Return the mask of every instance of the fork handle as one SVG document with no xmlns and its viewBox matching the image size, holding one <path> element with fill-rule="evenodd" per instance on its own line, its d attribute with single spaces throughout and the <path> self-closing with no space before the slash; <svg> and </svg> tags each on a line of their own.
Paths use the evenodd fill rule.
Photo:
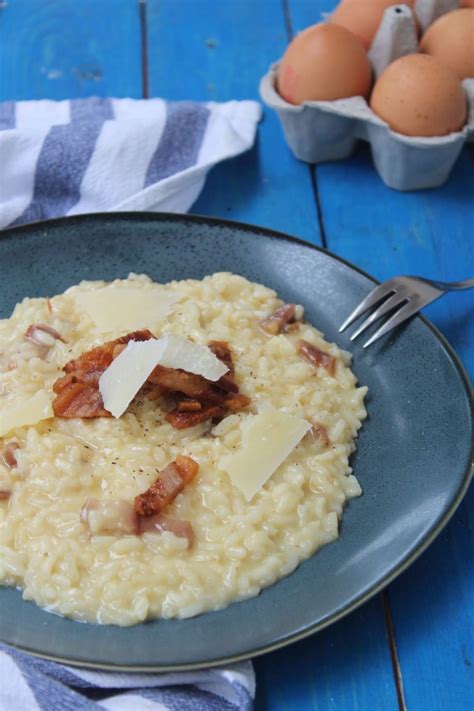
<svg viewBox="0 0 474 711">
<path fill-rule="evenodd" d="M 444 282 L 427 279 L 423 280 L 429 283 L 435 287 L 445 291 L 454 291 L 474 288 L 474 277 L 466 280 L 458 282 Z"/>
</svg>

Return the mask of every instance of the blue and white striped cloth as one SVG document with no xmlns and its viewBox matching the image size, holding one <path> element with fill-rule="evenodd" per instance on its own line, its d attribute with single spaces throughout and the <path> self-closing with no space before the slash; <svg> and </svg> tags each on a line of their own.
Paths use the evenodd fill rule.
<svg viewBox="0 0 474 711">
<path fill-rule="evenodd" d="M 0 228 L 50 218 L 89 212 L 143 210 L 186 212 L 197 198 L 210 168 L 217 163 L 246 151 L 253 145 L 261 112 L 260 105 L 253 101 L 232 101 L 224 103 L 168 102 L 161 99 L 140 100 L 96 98 L 57 101 L 0 102 Z"/>
<path fill-rule="evenodd" d="M 58 664 L 32 657 L 0 644 L 0 711 L 99 711 L 103 709 L 110 711 L 251 711 L 255 692 L 255 679 L 251 662 L 243 662 L 221 669 L 162 674 L 133 674 L 91 671 Z"/>
<path fill-rule="evenodd" d="M 223 103 L 166 102 L 160 99 L 143 100 L 90 98 L 85 100 L 0 102 L 0 228 L 50 218 L 87 212 L 138 210 L 187 211 L 201 191 L 208 171 L 216 163 L 248 150 L 253 144 L 261 111 L 258 103 L 251 101 L 234 101 Z M 91 711 L 96 708 L 114 711 L 250 711 L 255 691 L 254 671 L 250 662 L 233 665 L 227 668 L 174 674 L 131 674 L 88 671 L 41 660 L 0 644 L 0 711 Z"/>
</svg>

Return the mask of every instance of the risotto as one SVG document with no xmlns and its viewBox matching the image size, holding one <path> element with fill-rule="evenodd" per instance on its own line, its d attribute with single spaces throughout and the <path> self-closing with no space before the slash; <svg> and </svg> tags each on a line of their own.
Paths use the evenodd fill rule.
<svg viewBox="0 0 474 711">
<path fill-rule="evenodd" d="M 274 290 L 229 273 L 217 273 L 200 281 L 190 280 L 158 285 L 142 274 L 111 283 L 124 306 L 110 312 L 110 325 L 91 318 L 87 306 L 96 292 L 104 295 L 105 282 L 84 282 L 51 299 L 29 297 L 16 306 L 11 318 L 0 321 L 0 477 L 0 583 L 20 588 L 25 598 L 48 610 L 77 620 L 130 626 L 150 618 L 185 618 L 250 597 L 292 571 L 320 547 L 338 538 L 338 527 L 346 501 L 362 493 L 348 462 L 357 432 L 366 414 L 364 406 L 365 387 L 359 387 L 350 367 L 350 355 L 324 340 L 321 333 L 303 320 L 300 306 L 287 316 Z M 171 334 L 204 346 L 213 341 L 225 342 L 231 351 L 241 405 L 181 429 L 173 425 L 168 413 L 177 403 L 162 390 L 152 398 L 139 394 L 120 417 L 52 417 L 53 386 L 62 377 L 65 364 L 94 348 L 133 331 L 132 325 L 149 328 L 155 337 Z M 87 524 L 83 511 L 88 502 L 132 502 L 146 491 L 177 456 L 194 460 L 199 471 L 166 506 L 167 517 L 192 525 L 192 541 L 165 526 L 158 532 L 100 531 Z M 243 450 L 248 425 L 270 409 L 307 423 L 304 435 L 259 487 L 259 461 L 270 459 L 281 443 L 269 438 L 267 451 L 255 452 L 256 493 L 246 497 L 229 473 L 228 463 Z M 149 292 L 168 306 L 160 312 L 143 314 L 143 323 L 132 324 L 130 305 L 140 292 Z M 45 414 L 42 418 L 23 411 L 21 403 L 34 401 Z M 184 410 L 201 406 L 186 398 Z M 108 320 L 104 306 L 101 321 Z M 38 323 L 46 327 L 35 333 Z"/>
</svg>

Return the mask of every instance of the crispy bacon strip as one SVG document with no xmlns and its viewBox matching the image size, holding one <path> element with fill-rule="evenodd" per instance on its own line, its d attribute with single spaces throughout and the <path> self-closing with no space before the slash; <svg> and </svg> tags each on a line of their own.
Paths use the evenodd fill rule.
<svg viewBox="0 0 474 711">
<path fill-rule="evenodd" d="M 107 369 L 113 360 L 116 347 L 122 345 L 126 346 L 130 340 L 139 341 L 145 341 L 154 338 L 153 334 L 146 329 L 135 331 L 97 347 L 85 353 L 79 357 L 68 362 L 63 369 L 65 373 L 95 373 L 100 372 L 100 375 Z"/>
<path fill-rule="evenodd" d="M 324 447 L 329 447 L 330 442 L 327 430 L 323 425 L 318 423 L 314 423 L 310 431 L 314 438 L 320 440 Z"/>
<path fill-rule="evenodd" d="M 53 346 L 56 340 L 59 340 L 66 344 L 65 340 L 56 329 L 44 324 L 34 324 L 29 326 L 24 335 L 24 339 L 32 342 L 41 347 L 49 348 Z"/>
<path fill-rule="evenodd" d="M 225 407 L 213 404 L 202 407 L 201 410 L 193 412 L 181 412 L 176 408 L 167 414 L 165 419 L 176 429 L 185 429 L 196 425 L 208 420 L 223 417 L 227 411 Z"/>
<path fill-rule="evenodd" d="M 175 461 L 171 463 L 161 471 L 155 482 L 143 493 L 135 497 L 135 501 L 134 506 L 136 514 L 140 516 L 150 516 L 161 513 L 164 508 L 170 504 L 183 489 L 185 485 L 193 479 L 199 468 L 199 464 L 189 457 L 179 454 Z"/>
<path fill-rule="evenodd" d="M 130 340 L 143 341 L 153 338 L 153 334 L 147 330 L 133 332 L 95 348 L 76 359 L 69 361 L 63 368 L 66 375 L 56 381 L 52 387 L 57 396 L 53 402 L 53 412 L 56 417 L 71 418 L 79 417 L 83 418 L 110 417 L 111 415 L 104 407 L 98 385 L 100 377 L 109 366 L 120 350 L 124 348 Z"/>
<path fill-rule="evenodd" d="M 189 399 L 185 399 L 178 402 L 175 409 L 179 412 L 194 412 L 198 411 L 202 409 L 202 404 L 197 400 Z"/>
<path fill-rule="evenodd" d="M 295 330 L 298 324 L 303 321 L 304 315 L 304 311 L 302 306 L 293 304 L 285 304 L 259 323 L 259 328 L 268 335 L 278 335 L 284 332 Z"/>
<path fill-rule="evenodd" d="M 203 377 L 186 371 L 165 367 L 158 364 L 149 377 L 148 382 L 158 386 L 165 392 L 176 392 L 181 393 L 189 398 L 201 401 L 218 402 L 222 401 L 224 395 L 219 390 L 214 384 Z"/>
<path fill-rule="evenodd" d="M 234 412 L 243 409 L 249 405 L 251 401 L 249 397 L 243 394 L 237 393 L 239 394 L 231 395 L 224 400 L 225 407 Z"/>
<path fill-rule="evenodd" d="M 71 382 L 68 386 L 64 387 L 62 391 L 56 395 L 53 405 L 53 411 L 56 417 L 69 418 L 82 418 L 111 417 L 111 415 L 104 407 L 101 394 L 96 385 L 82 382 Z"/>
<path fill-rule="evenodd" d="M 234 378 L 234 368 L 231 350 L 225 341 L 211 341 L 209 347 L 219 359 L 230 369 L 220 380 L 214 383 L 199 375 L 178 369 L 169 368 L 159 365 L 155 368 L 137 396 L 153 400 L 164 395 L 180 395 L 176 408 L 167 416 L 167 420 L 176 428 L 183 429 L 203 421 L 225 415 L 227 410 L 236 411 L 246 407 L 250 401 L 248 397 L 239 393 L 239 388 Z M 111 417 L 110 413 L 105 409 L 99 389 L 99 378 L 131 340 L 144 341 L 154 337 L 150 331 L 144 330 L 134 332 L 104 344 L 67 363 L 63 368 L 65 375 L 57 380 L 52 387 L 57 396 L 53 403 L 54 416 L 67 418 L 80 417 L 84 418 Z"/>
<path fill-rule="evenodd" d="M 228 370 L 217 382 L 216 385 L 220 388 L 229 392 L 238 393 L 239 389 L 238 385 L 235 380 L 234 373 L 235 371 L 232 356 L 232 354 L 227 342 L 223 341 L 209 341 L 208 346 L 215 356 L 227 366 Z"/>
<path fill-rule="evenodd" d="M 297 350 L 304 358 L 317 367 L 324 367 L 330 376 L 335 376 L 337 362 L 335 357 L 321 350 L 315 346 L 304 340 L 299 340 L 296 345 Z"/>
<path fill-rule="evenodd" d="M 12 468 L 17 467 L 16 451 L 21 447 L 17 442 L 12 441 L 5 444 L 1 452 L 1 456 L 5 464 L 8 468 Z"/>
</svg>

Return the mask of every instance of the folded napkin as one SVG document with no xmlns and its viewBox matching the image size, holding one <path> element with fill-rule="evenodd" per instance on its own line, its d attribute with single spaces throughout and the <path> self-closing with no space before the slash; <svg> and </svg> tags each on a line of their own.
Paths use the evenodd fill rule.
<svg viewBox="0 0 474 711">
<path fill-rule="evenodd" d="M 92 671 L 70 667 L 39 659 L 0 644 L 0 711 L 91 711 L 105 709 L 112 711 L 247 711 L 252 708 L 255 691 L 254 673 L 250 662 L 238 663 L 223 669 L 161 674 L 134 674 Z"/>
<path fill-rule="evenodd" d="M 0 228 L 59 216 L 101 211 L 152 210 L 186 212 L 201 192 L 208 171 L 216 163 L 244 152 L 252 146 L 261 114 L 260 104 L 253 101 L 232 101 L 224 103 L 168 102 L 161 99 L 138 100 L 94 98 L 66 101 L 40 101 L 0 102 Z"/>
</svg>

